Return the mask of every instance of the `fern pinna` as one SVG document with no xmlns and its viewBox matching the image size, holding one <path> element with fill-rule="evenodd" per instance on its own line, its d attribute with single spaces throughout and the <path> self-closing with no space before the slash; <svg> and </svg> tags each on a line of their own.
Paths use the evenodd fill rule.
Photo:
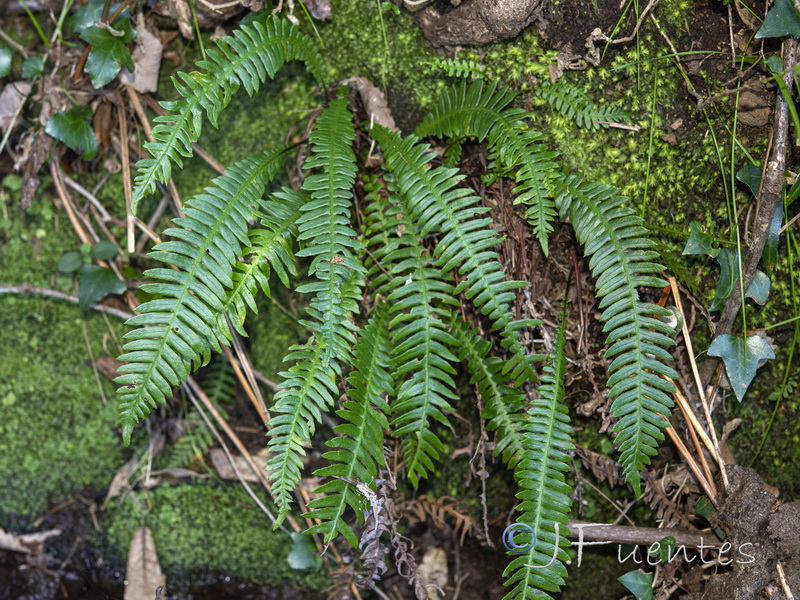
<svg viewBox="0 0 800 600">
<path fill-rule="evenodd" d="M 563 395 L 565 329 L 562 322 L 535 400 L 530 401 L 537 375 L 522 333 L 544 325 L 535 319 L 517 319 L 511 309 L 524 282 L 508 280 L 494 247 L 502 240 L 491 228 L 491 219 L 455 167 L 464 137 L 488 142 L 491 169 L 517 183 L 513 191 L 545 253 L 556 216 L 570 220 L 591 263 L 609 342 L 609 392 L 627 479 L 639 493 L 639 473 L 658 446 L 675 374 L 666 364 L 672 330 L 657 318 L 667 311 L 639 299 L 638 287 L 660 287 L 659 266 L 641 223 L 613 188 L 565 175 L 540 134 L 528 127 L 526 112 L 512 106 L 513 93 L 478 80 L 447 89 L 433 112 L 408 137 L 379 126 L 360 129 L 378 144 L 385 160 L 381 172 L 363 177 L 366 194 L 363 223 L 357 219 L 354 189 L 359 167 L 354 147 L 357 133 L 347 94 L 340 90 L 317 117 L 309 136 L 302 189 L 284 188 L 263 199 L 266 185 L 277 175 L 289 149 L 267 151 L 234 164 L 203 193 L 187 202 L 185 215 L 164 233 L 174 239 L 159 244 L 149 256 L 171 267 L 146 271 L 156 281 L 142 288 L 157 297 L 141 305 L 125 344 L 119 391 L 123 435 L 127 444 L 134 425 L 234 335 L 246 335 L 245 320 L 260 289 L 269 296 L 272 274 L 289 288 L 298 274 L 296 258 L 305 259 L 309 277 L 294 290 L 308 298 L 306 326 L 310 338 L 290 348 L 267 426 L 271 456 L 267 466 L 280 522 L 288 515 L 307 449 L 325 412 L 336 410 L 338 421 L 324 457 L 330 463 L 315 472 L 324 480 L 305 517 L 316 521 L 309 531 L 358 546 L 358 526 L 372 507 L 363 500 L 366 488 L 375 489 L 378 470 L 385 468 L 384 435 L 398 439 L 404 473 L 414 487 L 433 473 L 446 447 L 439 435 L 460 403 L 457 376 L 462 361 L 484 405 L 482 416 L 497 437 L 496 454 L 515 472 L 522 521 L 536 533 L 536 543 L 508 566 L 509 599 L 521 600 L 558 590 L 564 582 L 567 543 L 564 528 L 570 508 L 567 472 L 570 431 Z M 148 149 L 153 156 L 140 162 L 134 204 L 170 177 L 172 166 L 191 154 L 205 114 L 213 124 L 240 85 L 251 94 L 287 60 L 302 59 L 319 82 L 326 70 L 313 42 L 281 17 L 260 17 L 218 42 L 197 74 L 181 74 L 175 81 L 182 99 L 164 105 L 170 113 L 159 121 Z M 419 139 L 426 136 L 451 137 L 457 150 L 440 159 Z M 482 336 L 464 317 L 471 314 L 494 331 Z"/>
</svg>

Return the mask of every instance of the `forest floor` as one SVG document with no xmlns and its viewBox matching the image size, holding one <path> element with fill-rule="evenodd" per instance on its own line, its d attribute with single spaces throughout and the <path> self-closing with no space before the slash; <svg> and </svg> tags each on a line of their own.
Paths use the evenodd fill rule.
<svg viewBox="0 0 800 600">
<path fill-rule="evenodd" d="M 189 68 L 214 37 L 230 32 L 250 12 L 237 5 L 215 13 L 200 3 L 177 1 L 149 3 L 140 14 L 164 51 L 156 92 L 133 92 L 114 81 L 96 90 L 82 72 L 89 49 L 81 42 L 62 45 L 59 56 L 49 53 L 20 2 L 0 7 L 0 28 L 14 54 L 12 73 L 21 73 L 23 59 L 46 54 L 45 69 L 34 77 L 33 96 L 9 110 L 0 96 L 0 122 L 9 130 L 7 151 L 0 154 L 0 288 L 0 322 L 9 342 L 0 350 L 0 401 L 2 408 L 0 475 L 7 484 L 0 497 L 0 599 L 125 599 L 129 549 L 136 530 L 145 523 L 152 529 L 159 560 L 169 579 L 163 599 L 323 599 L 333 583 L 352 577 L 352 553 L 328 553 L 325 564 L 298 570 L 288 565 L 294 542 L 271 527 L 234 475 L 220 471 L 217 442 L 190 418 L 187 398 L 179 394 L 136 432 L 130 449 L 122 448 L 115 425 L 114 378 L 124 316 L 139 302 L 137 261 L 176 210 L 169 197 L 150 207 L 149 231 L 135 231 L 133 261 L 119 253 L 107 259 L 129 286 L 101 300 L 107 312 L 81 312 L 66 301 L 29 294 L 32 287 L 75 297 L 76 279 L 57 265 L 69 251 L 89 261 L 89 247 L 106 238 L 123 248 L 127 235 L 124 169 L 143 156 L 141 142 L 160 100 L 175 98 L 167 75 Z M 486 46 L 456 49 L 517 90 L 526 109 L 536 111 L 530 88 L 558 70 L 608 104 L 627 107 L 636 129 L 573 133 L 562 114 L 540 112 L 532 118 L 568 163 L 619 187 L 633 199 L 649 198 L 647 220 L 686 296 L 695 350 L 713 338 L 708 306 L 716 283 L 715 265 L 679 256 L 691 220 L 727 239 L 726 193 L 738 194 L 719 151 L 738 126 L 736 142 L 759 163 L 770 146 L 777 88 L 764 69 L 747 69 L 737 96 L 729 50 L 748 47 L 752 23 L 719 1 L 653 9 L 662 22 L 642 18 L 641 28 L 618 0 L 554 3 L 517 37 Z M 799 581 L 800 548 L 787 532 L 800 531 L 800 453 L 800 402 L 787 393 L 776 428 L 760 448 L 784 373 L 793 371 L 785 353 L 795 330 L 787 324 L 770 331 L 782 369 L 771 366 L 760 372 L 743 405 L 729 397 L 714 416 L 726 450 L 729 467 L 729 486 L 714 516 L 700 518 L 695 506 L 702 492 L 672 446 L 665 441 L 649 472 L 656 481 L 640 501 L 625 486 L 608 437 L 609 401 L 598 389 L 606 377 L 602 327 L 598 322 L 591 275 L 570 227 L 557 225 L 547 258 L 532 239 L 525 218 L 511 204 L 508 183 L 481 179 L 488 159 L 485 147 L 465 144 L 462 162 L 467 184 L 478 192 L 506 237 L 498 251 L 509 276 L 532 283 L 515 308 L 520 318 L 535 314 L 549 324 L 557 323 L 561 298 L 568 297 L 569 404 L 576 431 L 574 519 L 599 522 L 626 521 L 654 529 L 665 522 L 712 535 L 711 527 L 724 528 L 733 547 L 751 543 L 763 554 L 755 564 L 710 570 L 699 564 L 668 565 L 659 572 L 662 600 L 681 597 L 720 600 L 786 596 L 774 583 L 776 562 L 784 566 L 790 583 Z M 401 488 L 396 498 L 414 554 L 451 600 L 503 599 L 502 573 L 509 560 L 500 542 L 514 512 L 513 479 L 498 462 L 478 451 L 476 424 L 466 421 L 452 430 L 442 472 L 416 490 Z M 423 65 L 437 57 L 454 55 L 454 44 L 438 49 L 425 40 L 412 14 L 366 9 L 354 0 L 308 0 L 309 12 L 331 15 L 317 25 L 336 78 L 366 76 L 386 91 L 388 106 L 406 132 L 419 122 L 450 78 Z M 277 77 L 254 108 L 239 98 L 216 131 L 208 126 L 199 144 L 206 152 L 175 173 L 173 186 L 184 200 L 199 192 L 223 166 L 267 145 L 300 140 L 316 101 L 310 80 L 297 70 Z M 272 325 L 254 328 L 244 347 L 265 398 L 271 398 L 286 349 L 304 338 L 297 300 L 278 292 L 259 311 Z M 228 424 L 249 455 L 259 460 L 267 443 L 247 388 L 224 358 L 218 357 L 197 378 L 206 391 L 215 387 Z M 573 564 L 563 600 L 625 597 L 618 577 L 638 566 L 620 562 L 616 546 L 587 549 L 580 569 Z M 99 157 L 86 160 L 44 134 L 44 123 L 73 102 L 91 108 L 91 132 L 99 144 Z M 769 305 L 747 321 L 757 328 L 792 317 L 794 291 L 790 259 L 779 259 Z M 398 600 L 415 597 L 405 578 L 392 567 L 379 583 L 383 596 Z M 57 25 L 61 2 L 28 2 L 49 35 Z M 632 37 L 591 66 L 604 43 L 586 44 L 595 28 L 609 35 Z M 692 380 L 686 345 L 676 347 L 682 379 Z M 629 78 L 619 66 L 634 53 L 647 57 Z M 744 199 L 739 206 L 743 219 L 753 219 L 756 201 Z M 269 504 L 258 477 L 249 478 L 254 495 Z M 315 447 L 306 466 L 308 473 L 324 463 Z M 679 69 L 664 55 L 685 51 Z M 313 36 L 311 22 L 296 9 L 303 29 Z M 348 586 L 331 597 L 355 598 Z M 792 144 L 785 164 L 797 164 Z M 300 168 L 288 165 L 287 180 Z"/>
</svg>

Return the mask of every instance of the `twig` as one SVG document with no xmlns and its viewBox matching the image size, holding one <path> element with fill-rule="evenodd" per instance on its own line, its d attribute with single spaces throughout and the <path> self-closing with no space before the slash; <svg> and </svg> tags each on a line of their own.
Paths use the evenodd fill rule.
<svg viewBox="0 0 800 600">
<path fill-rule="evenodd" d="M 228 460 L 238 480 L 244 487 L 247 492 L 262 511 L 266 514 L 274 525 L 277 519 L 258 497 L 241 474 L 235 461 L 223 439 L 201 408 L 200 403 L 190 387 L 184 386 L 190 399 L 203 420 L 220 445 Z M 281 527 L 285 533 L 289 533 L 285 528 Z"/>
<path fill-rule="evenodd" d="M 574 521 L 566 522 L 566 526 L 570 531 L 568 537 L 579 538 L 581 530 L 583 539 L 612 542 L 624 544 L 650 545 L 667 537 L 674 537 L 676 546 L 696 548 L 718 549 L 723 545 L 712 532 L 706 534 L 673 528 L 653 528 L 620 526 Z"/>
<path fill-rule="evenodd" d="M 115 93 L 117 100 L 117 110 L 120 133 L 120 151 L 122 163 L 123 187 L 125 197 L 126 217 L 127 247 L 127 251 L 130 255 L 135 252 L 135 229 L 134 216 L 131 209 L 132 203 L 132 192 L 129 155 L 128 140 L 127 120 L 124 107 L 124 102 L 120 92 L 117 89 Z"/>
<path fill-rule="evenodd" d="M 705 389 L 696 362 L 691 337 L 689 333 L 688 328 L 676 279 L 670 276 L 669 280 L 675 304 L 683 318 L 682 332 L 700 401 L 702 406 L 711 437 L 713 441 L 713 449 L 709 448 L 715 458 L 720 469 L 723 485 L 723 489 L 727 490 L 728 486 L 728 480 L 725 462 L 722 458 L 716 433 L 713 424 L 710 408 L 705 395 Z M 697 422 L 697 429 L 706 444 L 707 438 L 704 431 Z M 695 414 L 690 409 L 690 414 Z"/>
<path fill-rule="evenodd" d="M 681 456 L 695 476 L 706 494 L 716 508 L 718 504 L 716 495 L 712 486 L 704 475 L 701 469 L 690 453 L 685 445 L 678 435 L 666 416 L 661 415 L 668 425 L 665 430 L 673 443 L 677 448 Z"/>
<path fill-rule="evenodd" d="M 639 18 L 633 30 L 630 35 L 624 38 L 615 39 L 606 38 L 609 44 L 612 45 L 627 43 L 634 40 L 644 21 L 648 14 L 655 6 L 658 2 L 658 0 L 651 0 L 640 14 Z"/>
<path fill-rule="evenodd" d="M 785 576 L 784 570 L 781 562 L 778 560 L 776 567 L 779 577 L 780 582 L 787 600 L 795 600 L 791 590 L 788 585 Z"/>
<path fill-rule="evenodd" d="M 101 220 L 105 223 L 107 223 L 114 220 L 108 212 L 96 197 L 96 196 L 68 176 L 64 175 L 63 178 L 64 183 L 82 196 L 96 208 L 100 214 Z"/>
<path fill-rule="evenodd" d="M 70 302 L 74 304 L 79 304 L 80 300 L 75 296 L 55 290 L 33 286 L 27 282 L 19 285 L 0 285 L 0 294 L 8 293 L 12 294 L 25 295 L 35 294 L 58 299 Z M 94 304 L 89 307 L 94 310 L 108 314 L 126 320 L 134 316 L 133 314 L 119 309 L 101 304 Z"/>
</svg>

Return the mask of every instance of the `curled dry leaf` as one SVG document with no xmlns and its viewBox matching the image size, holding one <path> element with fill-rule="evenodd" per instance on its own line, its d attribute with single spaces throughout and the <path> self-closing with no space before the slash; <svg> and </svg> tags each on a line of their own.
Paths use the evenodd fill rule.
<svg viewBox="0 0 800 600">
<path fill-rule="evenodd" d="M 0 127 L 4 134 L 8 127 L 13 126 L 24 103 L 31 91 L 32 83 L 25 81 L 6 84 L 0 93 Z"/>
<path fill-rule="evenodd" d="M 447 585 L 449 577 L 447 554 L 442 548 L 436 547 L 432 547 L 426 551 L 418 568 L 418 572 L 423 581 L 430 598 L 444 598 L 444 593 L 443 588 Z"/>
<path fill-rule="evenodd" d="M 135 532 L 129 551 L 126 576 L 126 586 L 123 600 L 151 600 L 156 597 L 157 589 L 166 585 L 166 580 L 161 571 L 151 530 L 146 527 L 142 527 Z"/>
<path fill-rule="evenodd" d="M 157 92 L 158 80 L 163 50 L 160 39 L 148 30 L 140 18 L 140 22 L 136 27 L 136 47 L 132 55 L 132 59 L 135 67 L 133 73 L 123 67 L 120 76 L 121 81 L 129 84 L 139 93 Z"/>
<path fill-rule="evenodd" d="M 55 529 L 32 533 L 18 535 L 10 533 L 0 528 L 0 549 L 9 551 L 36 555 L 42 552 L 44 543 L 47 539 L 61 534 L 61 530 Z"/>
<path fill-rule="evenodd" d="M 355 88 L 359 93 L 363 104 L 366 111 L 375 124 L 381 125 L 393 131 L 398 131 L 397 126 L 389 108 L 387 101 L 382 91 L 366 78 L 362 77 L 352 77 L 343 82 Z"/>
</svg>

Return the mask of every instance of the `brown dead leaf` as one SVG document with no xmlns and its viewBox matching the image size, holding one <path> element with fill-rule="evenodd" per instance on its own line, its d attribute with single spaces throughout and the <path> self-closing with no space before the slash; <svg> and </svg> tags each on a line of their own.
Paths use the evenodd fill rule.
<svg viewBox="0 0 800 600">
<path fill-rule="evenodd" d="M 156 552 L 151 530 L 146 527 L 142 527 L 135 532 L 129 551 L 126 576 L 126 586 L 124 594 L 124 600 L 151 600 L 156 597 L 157 589 L 166 585 L 166 580 L 161 571 Z"/>
<path fill-rule="evenodd" d="M 191 10 L 188 4 L 187 0 L 168 0 L 168 6 L 170 14 L 177 22 L 179 31 L 184 38 L 194 40 L 195 36 L 192 24 L 192 19 Z"/>
<path fill-rule="evenodd" d="M 139 93 L 147 93 L 157 91 L 158 80 L 163 51 L 161 40 L 147 29 L 140 14 L 140 21 L 136 26 L 137 42 L 132 57 L 135 69 L 132 73 L 123 67 L 120 76 L 120 80 L 130 85 Z"/>
<path fill-rule="evenodd" d="M 0 528 L 0 549 L 27 554 L 37 555 L 42 553 L 44 543 L 47 539 L 61 534 L 61 530 L 55 529 L 27 534 L 17 535 L 9 533 Z"/>
<path fill-rule="evenodd" d="M 221 448 L 214 448 L 209 451 L 209 458 L 212 465 L 221 479 L 228 480 L 239 480 L 225 453 Z M 244 481 L 255 482 L 259 481 L 258 477 L 254 474 L 246 460 L 240 456 L 234 456 L 233 458 L 237 468 Z M 254 461 L 259 468 L 264 470 L 271 455 L 266 447 L 257 453 L 252 455 Z"/>
<path fill-rule="evenodd" d="M 447 585 L 449 577 L 447 555 L 443 548 L 433 547 L 426 551 L 418 568 L 418 572 L 423 581 L 428 594 L 429 598 L 444 598 L 444 593 L 443 588 Z"/>
<path fill-rule="evenodd" d="M 32 88 L 32 83 L 24 81 L 6 84 L 0 93 L 0 128 L 5 133 L 6 129 L 14 124 L 18 119 L 19 114 Z"/>
<path fill-rule="evenodd" d="M 382 125 L 393 131 L 398 131 L 397 127 L 383 92 L 367 79 L 363 77 L 352 77 L 343 82 L 352 85 L 359 93 L 365 109 L 371 120 L 378 124 Z"/>
</svg>

